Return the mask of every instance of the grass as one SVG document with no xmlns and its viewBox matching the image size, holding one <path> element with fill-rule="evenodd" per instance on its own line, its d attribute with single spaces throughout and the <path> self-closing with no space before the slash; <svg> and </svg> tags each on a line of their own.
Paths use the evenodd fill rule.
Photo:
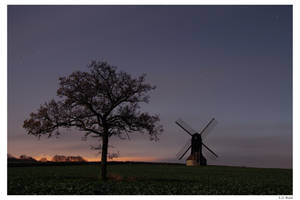
<svg viewBox="0 0 300 200">
<path fill-rule="evenodd" d="M 119 195 L 142 194 L 167 194 L 165 195 L 178 194 L 216 195 L 292 195 L 292 170 L 286 169 L 269 169 L 219 166 L 193 167 L 187 167 L 183 165 L 145 164 L 116 164 L 108 166 L 108 173 L 110 178 L 107 182 L 103 182 L 100 178 L 100 164 L 88 165 L 48 166 L 14 167 L 8 167 L 8 194 L 67 194 L 71 195 L 80 194 L 98 194 Z"/>
</svg>

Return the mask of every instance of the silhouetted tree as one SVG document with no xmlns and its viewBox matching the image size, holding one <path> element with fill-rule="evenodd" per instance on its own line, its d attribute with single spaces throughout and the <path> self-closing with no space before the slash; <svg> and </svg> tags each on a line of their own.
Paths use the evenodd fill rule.
<svg viewBox="0 0 300 200">
<path fill-rule="evenodd" d="M 88 66 L 90 72 L 85 72 L 77 71 L 66 77 L 59 78 L 59 88 L 56 92 L 60 100 L 53 100 L 40 106 L 37 112 L 30 114 L 30 118 L 25 120 L 23 126 L 29 134 L 36 136 L 47 135 L 49 137 L 60 134 L 59 127 L 68 128 L 74 127 L 80 131 L 85 131 L 85 137 L 90 135 L 94 137 L 99 137 L 102 141 L 101 171 L 102 179 L 106 180 L 107 174 L 106 170 L 107 158 L 108 140 L 110 136 L 116 135 L 121 138 L 128 137 L 128 133 L 135 132 L 145 132 L 149 134 L 151 139 L 158 140 L 158 134 L 163 131 L 162 126 L 158 124 L 159 120 L 159 116 L 146 113 L 139 110 L 139 103 L 143 102 L 148 103 L 149 99 L 148 92 L 156 88 L 145 82 L 145 74 L 135 78 L 128 74 L 122 71 L 117 71 L 116 67 L 112 66 L 105 62 L 99 62 L 93 61 Z"/>
<path fill-rule="evenodd" d="M 24 155 L 20 155 L 19 160 L 25 162 L 37 162 L 35 159 L 30 156 Z"/>
</svg>

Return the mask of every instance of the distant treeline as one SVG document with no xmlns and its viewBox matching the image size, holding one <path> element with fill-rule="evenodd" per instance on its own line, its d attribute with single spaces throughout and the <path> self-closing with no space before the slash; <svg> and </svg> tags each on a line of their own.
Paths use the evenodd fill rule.
<svg viewBox="0 0 300 200">
<path fill-rule="evenodd" d="M 39 166 L 59 166 L 76 165 L 82 165 L 93 164 L 97 164 L 97 162 L 49 162 L 41 162 L 35 161 L 37 162 L 8 162 L 8 167 L 22 167 Z"/>
<path fill-rule="evenodd" d="M 18 158 L 13 156 L 9 154 L 8 153 L 7 160 L 8 158 L 8 163 L 26 163 L 47 162 L 87 162 L 85 159 L 80 156 L 71 156 L 57 155 L 53 156 L 51 160 L 46 160 L 48 159 L 44 157 L 39 160 L 37 160 L 32 157 L 26 155 L 22 155 Z"/>
</svg>

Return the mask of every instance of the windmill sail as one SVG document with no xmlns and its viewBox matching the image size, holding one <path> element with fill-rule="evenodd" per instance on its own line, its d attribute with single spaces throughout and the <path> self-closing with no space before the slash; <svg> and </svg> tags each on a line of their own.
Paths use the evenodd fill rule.
<svg viewBox="0 0 300 200">
<path fill-rule="evenodd" d="M 190 135 L 194 135 L 192 134 L 198 133 L 193 129 L 185 122 L 181 119 L 178 119 L 175 123 L 188 133 Z"/>
<path fill-rule="evenodd" d="M 204 148 L 203 147 L 204 153 L 205 151 L 207 155 L 212 159 L 215 159 L 219 156 L 217 154 L 213 152 L 210 148 L 203 143 L 202 144 Z"/>
<path fill-rule="evenodd" d="M 179 160 L 182 159 L 182 158 L 187 152 L 191 147 L 191 140 L 189 139 L 179 152 L 176 154 L 176 158 Z"/>
<path fill-rule="evenodd" d="M 213 118 L 200 133 L 201 135 L 203 141 L 206 137 L 218 123 L 218 121 Z"/>
<path fill-rule="evenodd" d="M 179 157 L 178 160 L 181 160 L 189 150 L 191 147 L 190 145 L 187 150 L 182 154 L 183 155 Z"/>
</svg>

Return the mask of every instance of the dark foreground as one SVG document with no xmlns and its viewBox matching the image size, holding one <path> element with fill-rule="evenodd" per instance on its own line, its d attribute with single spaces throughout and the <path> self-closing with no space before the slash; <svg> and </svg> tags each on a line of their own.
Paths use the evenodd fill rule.
<svg viewBox="0 0 300 200">
<path fill-rule="evenodd" d="M 8 194 L 102 194 L 116 195 L 121 194 L 184 194 L 213 195 L 223 195 L 227 194 L 234 195 L 240 194 L 245 195 L 292 195 L 292 170 L 286 169 L 269 169 L 219 166 L 195 167 L 187 167 L 183 165 L 145 164 L 131 164 L 112 164 L 108 166 L 110 180 L 106 182 L 100 181 L 100 164 L 94 164 L 73 165 L 57 166 L 37 166 L 15 167 L 8 167 Z"/>
</svg>

